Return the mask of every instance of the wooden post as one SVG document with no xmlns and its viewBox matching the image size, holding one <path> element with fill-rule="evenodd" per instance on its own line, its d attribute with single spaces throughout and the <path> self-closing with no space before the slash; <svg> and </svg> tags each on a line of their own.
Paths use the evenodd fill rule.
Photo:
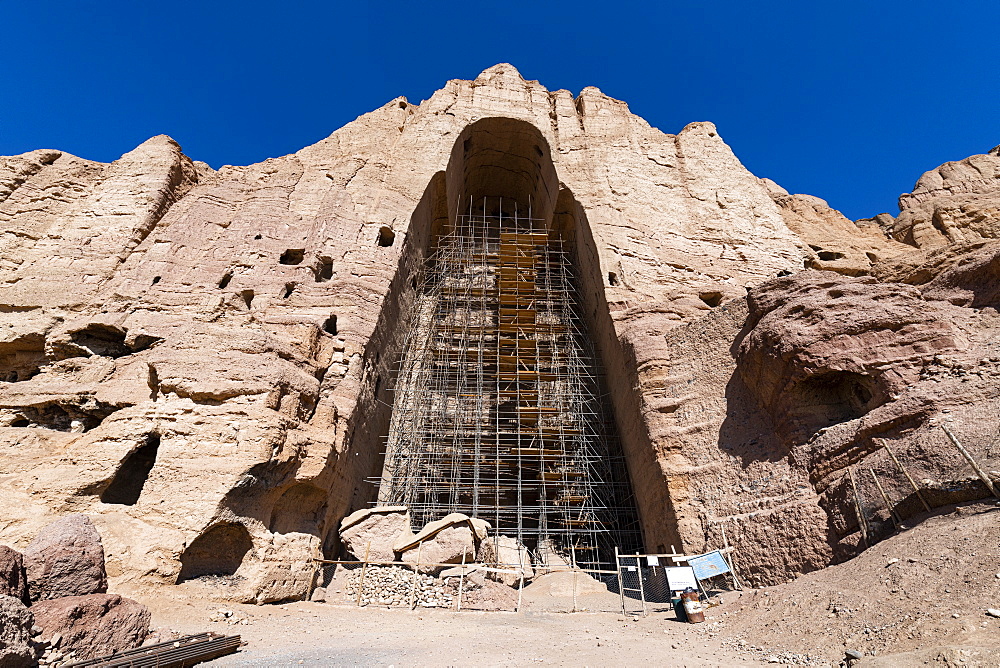
<svg viewBox="0 0 1000 668">
<path fill-rule="evenodd" d="M 639 553 L 637 551 L 636 556 L 637 564 L 636 564 L 642 607 L 642 613 L 644 617 L 647 615 L 645 598 L 644 593 L 644 588 L 641 562 Z"/>
<path fill-rule="evenodd" d="M 869 535 L 869 530 L 867 524 L 867 520 L 864 514 L 854 474 L 853 467 L 849 467 L 848 470 L 849 477 L 852 488 L 859 525 L 866 548 L 871 546 Z"/>
<path fill-rule="evenodd" d="M 869 472 L 886 506 L 895 527 L 898 529 L 902 522 L 902 521 L 895 509 L 874 470 L 869 468 Z"/>
<path fill-rule="evenodd" d="M 730 554 L 728 562 L 729 561 L 730 570 L 733 578 L 734 585 L 737 589 L 742 590 L 742 586 L 738 578 L 735 567 L 735 561 L 734 559 L 735 549 L 730 550 L 725 529 L 725 520 L 723 520 L 719 522 L 725 551 Z"/>
<path fill-rule="evenodd" d="M 575 556 L 575 545 L 571 545 L 571 556 L 573 567 L 573 607 L 572 612 L 577 612 L 577 586 L 578 568 Z"/>
<path fill-rule="evenodd" d="M 466 553 L 463 551 L 462 561 L 460 575 L 460 583 L 458 591 L 457 611 L 461 611 L 461 606 L 463 590 L 464 586 L 464 578 L 466 559 Z"/>
<path fill-rule="evenodd" d="M 945 424 L 940 424 L 948 438 L 955 446 L 970 465 L 992 495 L 995 497 L 999 496 L 991 478 L 981 467 L 978 462 L 966 448 L 962 445 Z"/>
<path fill-rule="evenodd" d="M 621 570 L 621 565 L 620 560 L 619 549 L 616 545 L 615 550 L 616 569 L 622 604 L 623 615 L 626 615 L 625 599 L 623 581 Z"/>
<path fill-rule="evenodd" d="M 519 612 L 522 602 L 522 596 L 524 581 L 524 568 L 523 553 L 519 542 L 517 546 L 519 561 L 519 574 L 520 578 L 519 581 L 517 605 L 515 612 Z"/>
<path fill-rule="evenodd" d="M 360 608 L 362 596 L 364 581 L 367 568 L 370 551 L 370 545 L 371 541 L 369 540 L 366 547 L 365 555 L 362 569 L 358 585 L 358 591 L 356 605 Z"/>
<path fill-rule="evenodd" d="M 897 458 L 893 451 L 889 448 L 887 444 L 883 444 L 883 447 L 890 456 L 896 465 L 907 479 L 910 485 L 917 495 L 927 512 L 931 510 L 921 491 L 913 479 Z"/>
<path fill-rule="evenodd" d="M 416 608 L 417 598 L 416 589 L 419 576 L 419 566 L 422 547 L 422 540 L 418 545 L 418 551 L 414 568 L 414 576 L 412 581 L 411 594 L 411 610 Z"/>
</svg>

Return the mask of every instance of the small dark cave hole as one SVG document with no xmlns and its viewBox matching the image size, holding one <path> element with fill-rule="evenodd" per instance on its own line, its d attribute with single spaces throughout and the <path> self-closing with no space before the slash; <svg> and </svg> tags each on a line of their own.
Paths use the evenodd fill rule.
<svg viewBox="0 0 1000 668">
<path fill-rule="evenodd" d="M 283 265 L 298 265 L 304 260 L 305 254 L 305 249 L 286 249 L 279 258 L 279 263 Z"/>
<path fill-rule="evenodd" d="M 22 419 L 17 419 L 13 421 L 9 426 L 14 427 L 20 428 L 29 427 L 31 423 L 29 420 L 21 418 Z"/>
<path fill-rule="evenodd" d="M 225 289 L 229 284 L 233 276 L 232 272 L 227 272 L 220 280 L 218 284 L 218 289 Z"/>
<path fill-rule="evenodd" d="M 819 251 L 817 255 L 821 261 L 832 261 L 844 258 L 845 254 L 839 252 L 829 251 Z"/>
<path fill-rule="evenodd" d="M 216 525 L 195 539 L 180 556 L 181 568 L 177 583 L 207 575 L 226 576 L 232 575 L 238 570 L 245 556 L 254 546 L 248 531 L 242 524 L 230 522 Z"/>
<path fill-rule="evenodd" d="M 288 299 L 293 293 L 295 289 L 296 285 L 295 283 L 289 283 L 285 285 L 284 290 L 282 294 L 282 299 Z"/>
<path fill-rule="evenodd" d="M 878 258 L 877 255 L 871 252 L 866 252 L 866 256 L 870 262 L 874 264 L 878 262 Z"/>
<path fill-rule="evenodd" d="M 125 344 L 127 331 L 116 326 L 99 323 L 90 323 L 86 327 L 70 333 L 69 337 L 73 344 L 89 351 L 95 355 L 116 358 L 131 354 L 134 351 Z"/>
<path fill-rule="evenodd" d="M 332 315 L 324 321 L 323 330 L 332 335 L 337 335 L 338 331 L 337 324 L 337 315 Z"/>
<path fill-rule="evenodd" d="M 152 280 L 152 284 L 154 285 L 160 282 L 162 277 L 160 276 L 155 276 Z"/>
<path fill-rule="evenodd" d="M 262 235 L 261 234 L 257 234 L 253 237 L 255 241 L 256 240 L 260 240 L 262 239 Z"/>
<path fill-rule="evenodd" d="M 108 487 L 104 491 L 100 497 L 101 502 L 107 504 L 136 505 L 143 488 L 155 463 L 161 439 L 159 434 L 151 433 L 147 436 L 144 444 L 129 454 L 123 461 Z"/>
<path fill-rule="evenodd" d="M 379 230 L 377 240 L 378 246 L 383 247 L 389 247 L 393 245 L 395 238 L 395 234 L 388 226 L 382 226 Z"/>
<path fill-rule="evenodd" d="M 721 304 L 723 297 L 722 293 L 717 291 L 712 291 L 710 292 L 705 292 L 700 294 L 699 297 L 705 304 L 711 308 L 715 308 Z"/>
<path fill-rule="evenodd" d="M 248 309 L 251 307 L 255 294 L 253 290 L 245 290 L 240 293 L 240 295 Z"/>
<path fill-rule="evenodd" d="M 614 272 L 608 272 L 608 282 L 609 286 L 616 286 L 619 284 L 618 275 Z"/>
<path fill-rule="evenodd" d="M 333 262 L 332 258 L 326 257 L 319 257 L 319 263 L 315 271 L 315 278 L 316 282 L 323 282 L 331 280 L 333 275 Z"/>
</svg>

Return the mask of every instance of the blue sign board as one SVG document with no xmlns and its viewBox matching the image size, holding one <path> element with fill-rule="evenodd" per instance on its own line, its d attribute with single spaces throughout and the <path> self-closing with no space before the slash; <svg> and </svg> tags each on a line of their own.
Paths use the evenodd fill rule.
<svg viewBox="0 0 1000 668">
<path fill-rule="evenodd" d="M 688 558 L 687 561 L 694 570 L 696 577 L 700 580 L 704 580 L 730 572 L 730 570 L 720 551 L 713 551 L 705 554 Z"/>
</svg>

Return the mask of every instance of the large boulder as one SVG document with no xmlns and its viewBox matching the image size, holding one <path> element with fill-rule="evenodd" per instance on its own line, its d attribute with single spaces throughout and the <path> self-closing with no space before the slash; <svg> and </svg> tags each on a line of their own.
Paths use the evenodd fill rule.
<svg viewBox="0 0 1000 668">
<path fill-rule="evenodd" d="M 394 551 L 400 554 L 400 560 L 415 565 L 420 572 L 432 573 L 442 570 L 443 566 L 431 564 L 455 564 L 464 561 L 473 562 L 480 544 L 486 537 L 490 525 L 485 521 L 459 513 L 452 513 L 439 520 L 427 524 L 416 534 L 403 537 L 394 544 Z"/>
<path fill-rule="evenodd" d="M 67 515 L 43 528 L 25 550 L 24 558 L 31 601 L 37 601 L 69 596 L 80 596 L 107 592 L 107 577 L 105 567 L 104 551 L 100 536 L 87 515 Z"/>
<path fill-rule="evenodd" d="M 64 655 L 72 652 L 77 660 L 103 656 L 137 647 L 144 641 L 149 631 L 150 615 L 148 608 L 136 601 L 113 594 L 91 594 L 82 596 L 72 596 L 41 601 L 33 605 L 34 623 L 42 629 L 42 637 L 47 638 L 57 633 L 62 637 L 59 649 Z"/>
<path fill-rule="evenodd" d="M 342 520 L 340 530 L 340 537 L 348 551 L 358 559 L 364 559 L 367 552 L 369 561 L 393 561 L 395 557 L 393 547 L 396 542 L 412 536 L 410 525 L 411 520 L 406 506 L 385 506 L 356 511 Z"/>
<path fill-rule="evenodd" d="M 35 653 L 30 643 L 33 615 L 21 600 L 12 596 L 0 595 L 0 668 L 17 668 L 35 665 Z"/>
<path fill-rule="evenodd" d="M 0 545 L 0 595 L 13 597 L 27 604 L 29 602 L 26 576 L 23 558 L 21 553 L 7 546 Z"/>
<path fill-rule="evenodd" d="M 531 579 L 534 575 L 530 551 L 515 538 L 502 535 L 497 535 L 482 541 L 479 553 L 479 560 L 491 567 L 511 572 L 489 572 L 487 577 L 513 587 L 518 586 L 522 578 L 527 581 Z"/>
</svg>

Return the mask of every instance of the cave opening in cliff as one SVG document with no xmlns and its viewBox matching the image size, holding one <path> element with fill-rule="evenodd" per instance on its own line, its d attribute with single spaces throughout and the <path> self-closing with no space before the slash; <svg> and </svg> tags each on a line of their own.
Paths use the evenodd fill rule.
<svg viewBox="0 0 1000 668">
<path fill-rule="evenodd" d="M 213 526 L 194 540 L 180 556 L 181 568 L 177 583 L 207 575 L 220 576 L 233 576 L 241 565 L 245 556 L 253 547 L 251 536 L 244 525 L 234 522 L 224 522 Z"/>
<path fill-rule="evenodd" d="M 447 172 L 448 216 L 437 220 L 429 238 L 430 248 L 419 279 L 397 375 L 385 457 L 379 480 L 378 504 L 407 505 L 415 530 L 454 511 L 489 521 L 496 535 L 512 536 L 545 560 L 552 550 L 583 567 L 596 568 L 611 562 L 616 547 L 631 551 L 641 547 L 638 517 L 625 462 L 604 383 L 601 361 L 577 298 L 575 221 L 556 205 L 569 192 L 560 188 L 545 140 L 532 125 L 511 119 L 491 118 L 470 125 L 456 143 Z"/>
<path fill-rule="evenodd" d="M 128 455 L 121 464 L 108 486 L 100 496 L 102 503 L 110 504 L 131 505 L 136 504 L 155 464 L 161 439 L 160 435 L 154 432 L 147 435 L 144 443 Z"/>
</svg>

